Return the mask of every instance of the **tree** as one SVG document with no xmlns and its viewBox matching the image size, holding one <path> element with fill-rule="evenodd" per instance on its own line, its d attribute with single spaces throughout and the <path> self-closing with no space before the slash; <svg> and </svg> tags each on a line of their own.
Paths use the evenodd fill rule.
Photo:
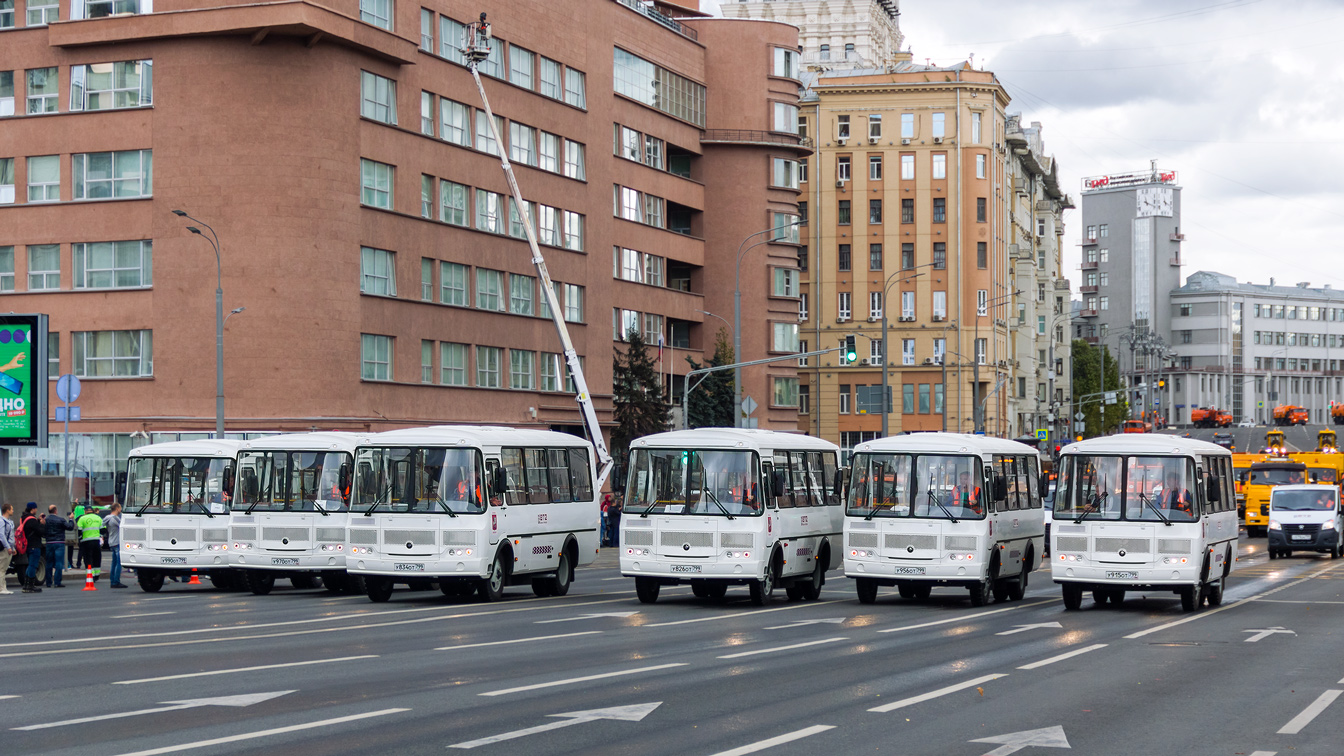
<svg viewBox="0 0 1344 756">
<path fill-rule="evenodd" d="M 633 328 L 626 334 L 627 347 L 623 353 L 618 349 L 614 355 L 613 376 L 613 397 L 614 417 L 618 425 L 611 433 L 611 452 L 619 470 L 624 469 L 631 442 L 641 437 L 668 430 L 669 408 L 664 400 L 661 380 L 641 334 Z"/>
<path fill-rule="evenodd" d="M 1078 408 L 1084 415 L 1084 437 L 1091 437 L 1102 435 L 1104 397 L 1095 395 L 1102 393 L 1102 372 L 1099 354 L 1096 349 L 1082 339 L 1075 339 L 1072 344 L 1072 392 L 1075 397 L 1090 397 Z"/>
<path fill-rule="evenodd" d="M 704 379 L 687 397 L 688 428 L 710 427 L 734 427 L 734 390 L 733 371 L 723 370 L 704 375 Z M 733 350 L 726 329 L 721 328 L 717 335 L 714 353 L 708 363 L 711 368 L 732 364 L 734 360 Z M 692 369 L 700 369 L 701 365 L 688 356 L 687 360 Z"/>
<path fill-rule="evenodd" d="M 1118 360 L 1110 353 L 1109 349 L 1103 348 L 1103 391 L 1116 391 L 1118 400 L 1116 404 L 1105 406 L 1103 432 L 1108 433 L 1114 433 L 1119 429 L 1122 422 L 1128 417 L 1129 411 L 1126 391 L 1122 390 L 1122 385 Z"/>
</svg>

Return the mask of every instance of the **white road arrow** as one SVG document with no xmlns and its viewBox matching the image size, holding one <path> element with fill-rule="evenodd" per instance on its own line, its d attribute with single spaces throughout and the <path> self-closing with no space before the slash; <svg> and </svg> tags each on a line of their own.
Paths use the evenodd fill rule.
<svg viewBox="0 0 1344 756">
<path fill-rule="evenodd" d="M 646 703 L 550 715 L 563 720 L 475 740 L 450 745 L 449 748 L 468 749 L 554 730 L 582 723 L 606 719 L 635 722 L 640 721 L 657 708 L 662 702 Z"/>
<path fill-rule="evenodd" d="M 166 712 L 208 706 L 246 707 L 295 692 L 294 690 L 272 692 L 165 702 L 163 707 L 103 715 L 18 727 L 11 729 L 26 731 L 81 724 L 98 721 Z"/>
<path fill-rule="evenodd" d="M 1032 629 L 1043 628 L 1062 628 L 1061 624 L 1057 622 L 1050 622 L 1046 623 L 1041 623 L 1022 625 L 1018 625 L 1012 630 L 996 633 L 1001 636 L 1014 634 L 1027 631 Z"/>
<path fill-rule="evenodd" d="M 1071 749 L 1061 725 L 1039 729 L 1019 732 L 971 740 L 974 743 L 981 743 L 1002 744 L 1000 747 L 988 752 L 983 756 L 1006 756 L 1024 748 L 1033 746 Z"/>
<path fill-rule="evenodd" d="M 1247 633 L 1256 633 L 1251 637 L 1246 639 L 1245 642 L 1257 642 L 1264 638 L 1274 634 L 1291 634 L 1296 635 L 1295 631 L 1288 630 L 1281 627 L 1274 627 L 1265 629 L 1248 629 L 1243 631 Z"/>
<path fill-rule="evenodd" d="M 784 629 L 816 624 L 842 624 L 848 619 L 842 616 L 837 618 L 828 618 L 803 620 L 784 625 L 767 627 L 763 629 L 769 630 L 776 629 Z"/>
<path fill-rule="evenodd" d="M 638 611 L 630 611 L 626 612 L 594 613 L 571 617 L 538 621 L 534 624 L 547 624 L 607 617 L 623 618 L 627 618 L 639 613 Z"/>
</svg>

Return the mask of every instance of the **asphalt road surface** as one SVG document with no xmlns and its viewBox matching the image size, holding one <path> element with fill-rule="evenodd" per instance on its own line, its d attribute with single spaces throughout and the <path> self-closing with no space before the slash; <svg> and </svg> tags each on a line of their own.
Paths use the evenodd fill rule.
<svg viewBox="0 0 1344 756">
<path fill-rule="evenodd" d="M 969 756 L 1046 753 L 1339 756 L 1344 743 L 1344 561 L 1313 554 L 1266 562 L 1263 539 L 1244 539 L 1223 607 L 1184 615 L 1174 594 L 1130 595 L 1123 604 L 1066 612 L 1047 571 L 1034 574 L 1025 600 L 972 609 L 961 591 L 936 591 L 928 601 L 906 601 L 884 588 L 876 605 L 858 604 L 851 581 L 831 572 L 820 601 L 750 606 L 743 588 L 720 601 L 694 599 L 687 587 L 664 589 L 657 605 L 641 605 L 608 550 L 593 567 L 580 570 L 569 596 L 540 599 L 518 586 L 498 605 L 399 589 L 388 604 L 288 587 L 262 597 L 170 583 L 159 595 L 129 590 L 84 592 L 75 578 L 66 589 L 2 597 L 4 642 L 0 692 L 0 754 L 446 754 L 464 748 L 480 754 L 868 754 Z"/>
<path fill-rule="evenodd" d="M 1213 429 L 1177 428 L 1168 428 L 1158 432 L 1167 435 L 1186 435 L 1198 439 L 1212 442 L 1215 433 L 1233 435 L 1236 453 L 1258 453 L 1264 448 L 1266 432 L 1272 429 L 1283 430 L 1288 451 L 1312 451 L 1316 449 L 1318 431 L 1328 428 L 1337 431 L 1340 435 L 1344 435 L 1344 427 L 1314 425 L 1302 426 L 1280 426 L 1233 427 Z"/>
</svg>

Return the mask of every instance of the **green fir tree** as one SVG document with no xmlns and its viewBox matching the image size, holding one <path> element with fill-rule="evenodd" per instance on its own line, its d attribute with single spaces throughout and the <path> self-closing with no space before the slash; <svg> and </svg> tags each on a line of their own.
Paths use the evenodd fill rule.
<svg viewBox="0 0 1344 756">
<path fill-rule="evenodd" d="M 734 427 L 734 383 L 732 370 L 723 370 L 707 374 L 687 398 L 688 424 L 690 428 L 713 427 Z M 726 330 L 721 328 L 717 335 L 714 353 L 709 361 L 709 367 L 715 367 L 732 364 L 734 360 L 733 349 Z M 688 356 L 687 360 L 693 370 L 703 366 Z"/>
<path fill-rule="evenodd" d="M 650 355 L 642 336 L 637 329 L 631 329 L 626 336 L 627 346 L 623 353 L 619 348 L 614 355 L 613 396 L 614 418 L 617 424 L 611 435 L 611 451 L 619 472 L 624 469 L 630 444 L 638 438 L 667 430 L 669 423 L 669 408 L 663 397 L 662 383 L 656 368 L 655 360 Z"/>
</svg>

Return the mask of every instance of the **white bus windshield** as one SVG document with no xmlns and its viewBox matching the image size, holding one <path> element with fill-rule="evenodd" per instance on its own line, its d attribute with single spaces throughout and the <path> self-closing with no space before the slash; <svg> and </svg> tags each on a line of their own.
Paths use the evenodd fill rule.
<svg viewBox="0 0 1344 756">
<path fill-rule="evenodd" d="M 980 459 L 967 455 L 932 455 L 867 453 L 855 455 L 847 514 L 864 517 L 904 517 L 942 519 L 979 519 L 985 516 L 985 493 L 981 487 Z"/>
<path fill-rule="evenodd" d="M 1183 457 L 1099 455 L 1071 455 L 1065 459 L 1059 485 L 1062 495 L 1056 496 L 1054 513 L 1056 519 L 1068 518 L 1080 522 L 1089 519 L 1166 522 L 1191 522 L 1198 518 L 1198 506 L 1193 492 L 1196 488 L 1193 461 Z"/>
<path fill-rule="evenodd" d="M 427 447 L 374 447 L 359 449 L 355 460 L 356 484 L 350 511 L 368 514 L 375 512 L 410 513 L 441 513 L 450 516 L 485 513 L 484 479 L 481 455 L 477 450 Z"/>
<path fill-rule="evenodd" d="M 315 511 L 319 512 L 344 511 L 348 504 L 352 471 L 350 454 L 336 451 L 244 451 L 239 458 L 239 487 L 237 508 L 244 511 Z"/>
<path fill-rule="evenodd" d="M 1278 511 L 1332 511 L 1335 507 L 1335 495 L 1333 490 L 1300 490 L 1277 490 L 1272 494 L 1271 503 L 1271 509 Z"/>
<path fill-rule="evenodd" d="M 129 460 L 128 489 L 128 511 L 135 514 L 204 514 L 210 516 L 227 513 L 230 507 L 233 485 L 233 459 L 197 457 L 133 457 Z"/>
<path fill-rule="evenodd" d="M 626 500 L 623 512 L 627 515 L 662 514 L 672 515 L 759 516 L 762 511 L 759 484 L 759 458 L 754 452 L 669 449 L 640 449 L 633 452 Z"/>
</svg>

